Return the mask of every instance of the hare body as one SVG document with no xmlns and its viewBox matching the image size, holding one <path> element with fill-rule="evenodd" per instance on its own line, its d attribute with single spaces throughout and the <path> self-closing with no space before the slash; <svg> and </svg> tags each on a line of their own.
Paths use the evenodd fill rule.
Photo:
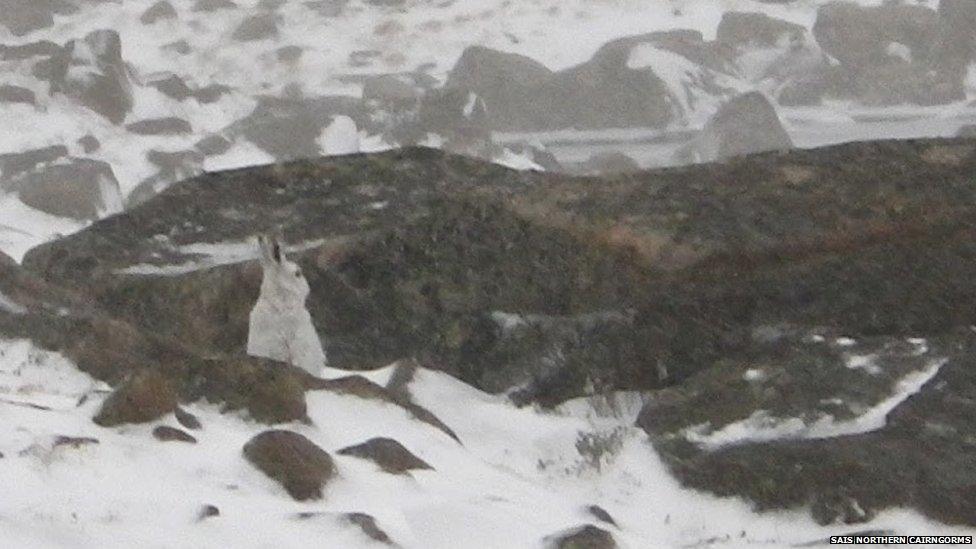
<svg viewBox="0 0 976 549">
<path fill-rule="evenodd" d="M 247 350 L 248 355 L 268 358 L 289 363 L 303 369 L 316 376 L 320 376 L 327 363 L 327 359 L 305 303 L 310 291 L 309 286 L 297 264 L 286 259 L 282 245 L 278 241 L 264 237 L 259 237 L 263 275 L 260 294 L 250 314 Z"/>
</svg>

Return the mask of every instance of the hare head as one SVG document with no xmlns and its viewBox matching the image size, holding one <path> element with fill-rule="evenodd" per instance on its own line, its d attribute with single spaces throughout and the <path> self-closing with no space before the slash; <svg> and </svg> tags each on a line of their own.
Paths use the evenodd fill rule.
<svg viewBox="0 0 976 549">
<path fill-rule="evenodd" d="M 310 287 L 299 266 L 286 258 L 284 247 L 280 239 L 266 235 L 259 235 L 258 240 L 261 252 L 261 262 L 263 269 L 263 278 L 261 286 L 261 296 L 270 298 L 284 306 L 303 305 L 310 292 Z"/>
</svg>

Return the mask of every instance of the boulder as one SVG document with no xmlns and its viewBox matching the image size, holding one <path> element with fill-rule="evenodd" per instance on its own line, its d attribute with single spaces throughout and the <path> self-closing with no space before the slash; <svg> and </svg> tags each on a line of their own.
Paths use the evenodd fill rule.
<svg viewBox="0 0 976 549">
<path fill-rule="evenodd" d="M 237 9 L 237 4 L 231 0 L 196 0 L 191 11 L 198 12 L 203 12 L 208 13 L 228 9 Z"/>
<path fill-rule="evenodd" d="M 184 410 L 183 408 L 178 407 L 175 411 L 175 417 L 182 426 L 188 429 L 195 430 L 199 430 L 202 426 L 198 418 L 194 415 Z"/>
<path fill-rule="evenodd" d="M 232 124 L 225 133 L 232 139 L 239 135 L 253 143 L 279 160 L 316 157 L 322 155 L 318 141 L 324 130 L 336 116 L 346 116 L 355 121 L 362 118 L 362 106 L 357 98 L 341 96 L 307 97 L 261 97 L 255 109 L 247 117 Z"/>
<path fill-rule="evenodd" d="M 546 537 L 544 543 L 545 549 L 616 549 L 618 546 L 611 533 L 595 526 L 587 524 Z"/>
<path fill-rule="evenodd" d="M 417 457 L 396 440 L 385 438 L 373 438 L 361 444 L 339 450 L 337 454 L 352 456 L 373 461 L 383 470 L 392 474 L 405 474 L 412 470 L 434 469 L 429 465 Z"/>
<path fill-rule="evenodd" d="M 30 105 L 35 105 L 36 101 L 35 93 L 32 90 L 18 86 L 10 85 L 0 85 L 0 104 L 5 103 L 20 103 Z"/>
<path fill-rule="evenodd" d="M 372 516 L 364 513 L 357 513 L 346 513 L 342 515 L 345 520 L 361 529 L 366 536 L 375 541 L 388 545 L 394 545 L 388 534 L 378 526 L 376 519 Z"/>
<path fill-rule="evenodd" d="M 736 97 L 721 106 L 716 114 L 711 117 L 696 140 L 698 161 L 724 160 L 734 156 L 740 156 L 767 151 L 786 150 L 792 148 L 793 144 L 772 104 L 765 96 L 758 92 L 751 92 Z"/>
<path fill-rule="evenodd" d="M 90 154 L 100 149 L 101 145 L 100 141 L 97 138 L 90 134 L 88 134 L 78 139 L 77 143 L 81 146 L 84 153 L 86 154 Z"/>
<path fill-rule="evenodd" d="M 173 117 L 146 119 L 131 123 L 126 125 L 126 129 L 130 132 L 139 135 L 172 135 L 192 133 L 192 127 L 189 122 L 181 118 Z"/>
<path fill-rule="evenodd" d="M 70 14 L 76 12 L 78 8 L 66 0 L 0 0 L 0 26 L 5 27 L 15 36 L 23 36 L 37 30 L 53 26 L 55 14 Z"/>
<path fill-rule="evenodd" d="M 195 145 L 196 150 L 205 156 L 215 156 L 223 154 L 230 150 L 233 143 L 221 135 L 215 134 L 211 134 L 198 141 Z"/>
<path fill-rule="evenodd" d="M 475 94 L 484 102 L 487 120 L 490 127 L 497 130 L 510 129 L 524 127 L 525 121 L 523 117 L 527 108 L 531 108 L 532 98 L 553 74 L 546 66 L 525 56 L 502 52 L 481 46 L 469 46 L 464 51 L 448 75 L 445 87 L 455 88 Z"/>
<path fill-rule="evenodd" d="M 235 30 L 232 35 L 233 39 L 239 41 L 254 41 L 272 38 L 278 35 L 278 21 L 277 16 L 273 13 L 260 13 L 262 14 L 253 15 L 243 20 Z"/>
<path fill-rule="evenodd" d="M 140 22 L 145 25 L 152 25 L 159 21 L 169 19 L 176 19 L 178 15 L 174 7 L 166 0 L 160 0 L 145 10 L 140 18 Z"/>
<path fill-rule="evenodd" d="M 421 98 L 423 91 L 412 80 L 401 75 L 393 74 L 387 74 L 367 77 L 363 82 L 362 100 L 374 104 L 378 107 L 397 110 L 414 109 Z"/>
<path fill-rule="evenodd" d="M 132 109 L 133 101 L 128 71 L 122 56 L 122 45 L 118 33 L 113 30 L 96 30 L 79 40 L 71 40 L 66 44 L 64 52 L 52 59 L 52 63 L 47 75 L 51 83 L 51 91 L 63 93 L 87 108 L 103 116 L 115 124 L 121 123 Z"/>
<path fill-rule="evenodd" d="M 716 40 L 719 44 L 736 49 L 781 47 L 792 42 L 802 41 L 807 29 L 801 25 L 774 18 L 762 13 L 729 11 L 723 14 L 717 30 Z"/>
<path fill-rule="evenodd" d="M 133 374 L 124 382 L 106 399 L 93 419 L 95 423 L 104 427 L 109 427 L 130 423 L 144 423 L 152 421 L 174 411 L 177 406 L 177 394 L 170 380 L 158 372 L 151 370 L 144 370 Z"/>
<path fill-rule="evenodd" d="M 196 438 L 185 432 L 179 429 L 167 426 L 158 426 L 152 430 L 153 437 L 162 442 L 171 442 L 173 441 L 194 444 L 197 442 Z"/>
<path fill-rule="evenodd" d="M 270 430 L 257 435 L 245 444 L 243 448 L 244 457 L 259 470 L 282 485 L 291 497 L 299 501 L 321 499 L 326 485 L 336 474 L 335 467 L 329 454 L 300 434 L 282 430 Z"/>
<path fill-rule="evenodd" d="M 854 71 L 864 70 L 890 61 L 894 57 L 892 44 L 900 45 L 912 60 L 928 59 L 939 33 L 939 16 L 935 11 L 924 6 L 905 3 L 887 3 L 877 6 L 863 6 L 853 2 L 840 0 L 820 6 L 812 31 L 818 43 L 824 51 Z"/>
<path fill-rule="evenodd" d="M 18 61 L 32 58 L 33 57 L 51 57 L 57 55 L 63 51 L 62 47 L 50 41 L 44 41 L 32 42 L 24 44 L 10 46 L 6 45 L 0 45 L 0 60 L 7 61 Z"/>
<path fill-rule="evenodd" d="M 28 172 L 35 170 L 38 166 L 50 163 L 69 155 L 68 148 L 60 144 L 43 148 L 27 150 L 19 153 L 0 154 L 0 175 L 9 180 Z"/>
<path fill-rule="evenodd" d="M 69 158 L 57 163 L 48 164 L 17 176 L 5 184 L 5 188 L 17 192 L 24 203 L 34 208 L 54 215 L 84 220 L 94 220 L 122 210 L 121 191 L 111 166 L 103 162 L 87 159 Z"/>
<path fill-rule="evenodd" d="M 149 82 L 148 85 L 156 89 L 168 97 L 179 101 L 183 101 L 193 96 L 194 92 L 186 83 L 182 78 L 174 74 L 169 74 L 163 78 L 157 79 Z"/>
</svg>

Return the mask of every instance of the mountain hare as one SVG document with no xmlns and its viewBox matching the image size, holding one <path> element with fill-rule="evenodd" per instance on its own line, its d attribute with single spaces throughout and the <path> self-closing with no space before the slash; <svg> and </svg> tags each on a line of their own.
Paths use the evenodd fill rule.
<svg viewBox="0 0 976 549">
<path fill-rule="evenodd" d="M 260 247 L 263 276 L 259 297 L 250 314 L 250 319 L 247 349 L 249 355 L 268 358 L 289 363 L 304 369 L 313 375 L 320 376 L 327 363 L 327 359 L 305 304 L 310 292 L 309 286 L 298 265 L 285 257 L 284 248 L 279 240 L 266 236 L 258 236 L 258 242 Z"/>
</svg>

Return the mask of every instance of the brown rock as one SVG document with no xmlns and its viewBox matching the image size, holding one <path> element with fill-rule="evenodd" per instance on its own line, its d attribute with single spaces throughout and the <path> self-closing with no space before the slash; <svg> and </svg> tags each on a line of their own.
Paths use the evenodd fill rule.
<svg viewBox="0 0 976 549">
<path fill-rule="evenodd" d="M 352 456 L 370 460 L 374 462 L 385 471 L 392 474 L 404 474 L 411 470 L 433 469 L 430 465 L 417 457 L 395 440 L 387 438 L 373 438 L 361 444 L 345 448 L 338 451 L 340 455 Z"/>
<path fill-rule="evenodd" d="M 145 370 L 134 374 L 110 395 L 94 418 L 95 423 L 107 427 L 128 423 L 142 423 L 154 420 L 175 410 L 177 405 L 177 396 L 169 380 L 159 373 L 151 370 Z"/>
<path fill-rule="evenodd" d="M 194 415 L 186 411 L 179 407 L 175 411 L 175 416 L 178 422 L 184 427 L 188 429 L 197 430 L 201 428 L 202 426 L 198 418 Z"/>
<path fill-rule="evenodd" d="M 243 452 L 246 459 L 265 474 L 280 483 L 293 498 L 300 501 L 322 498 L 324 485 L 337 474 L 332 459 L 328 454 L 305 437 L 297 433 L 281 430 L 270 430 L 257 435 L 244 445 Z"/>
<path fill-rule="evenodd" d="M 152 434 L 156 439 L 164 442 L 175 441 L 195 444 L 197 442 L 196 438 L 179 429 L 167 426 L 159 426 L 154 429 Z"/>
</svg>

